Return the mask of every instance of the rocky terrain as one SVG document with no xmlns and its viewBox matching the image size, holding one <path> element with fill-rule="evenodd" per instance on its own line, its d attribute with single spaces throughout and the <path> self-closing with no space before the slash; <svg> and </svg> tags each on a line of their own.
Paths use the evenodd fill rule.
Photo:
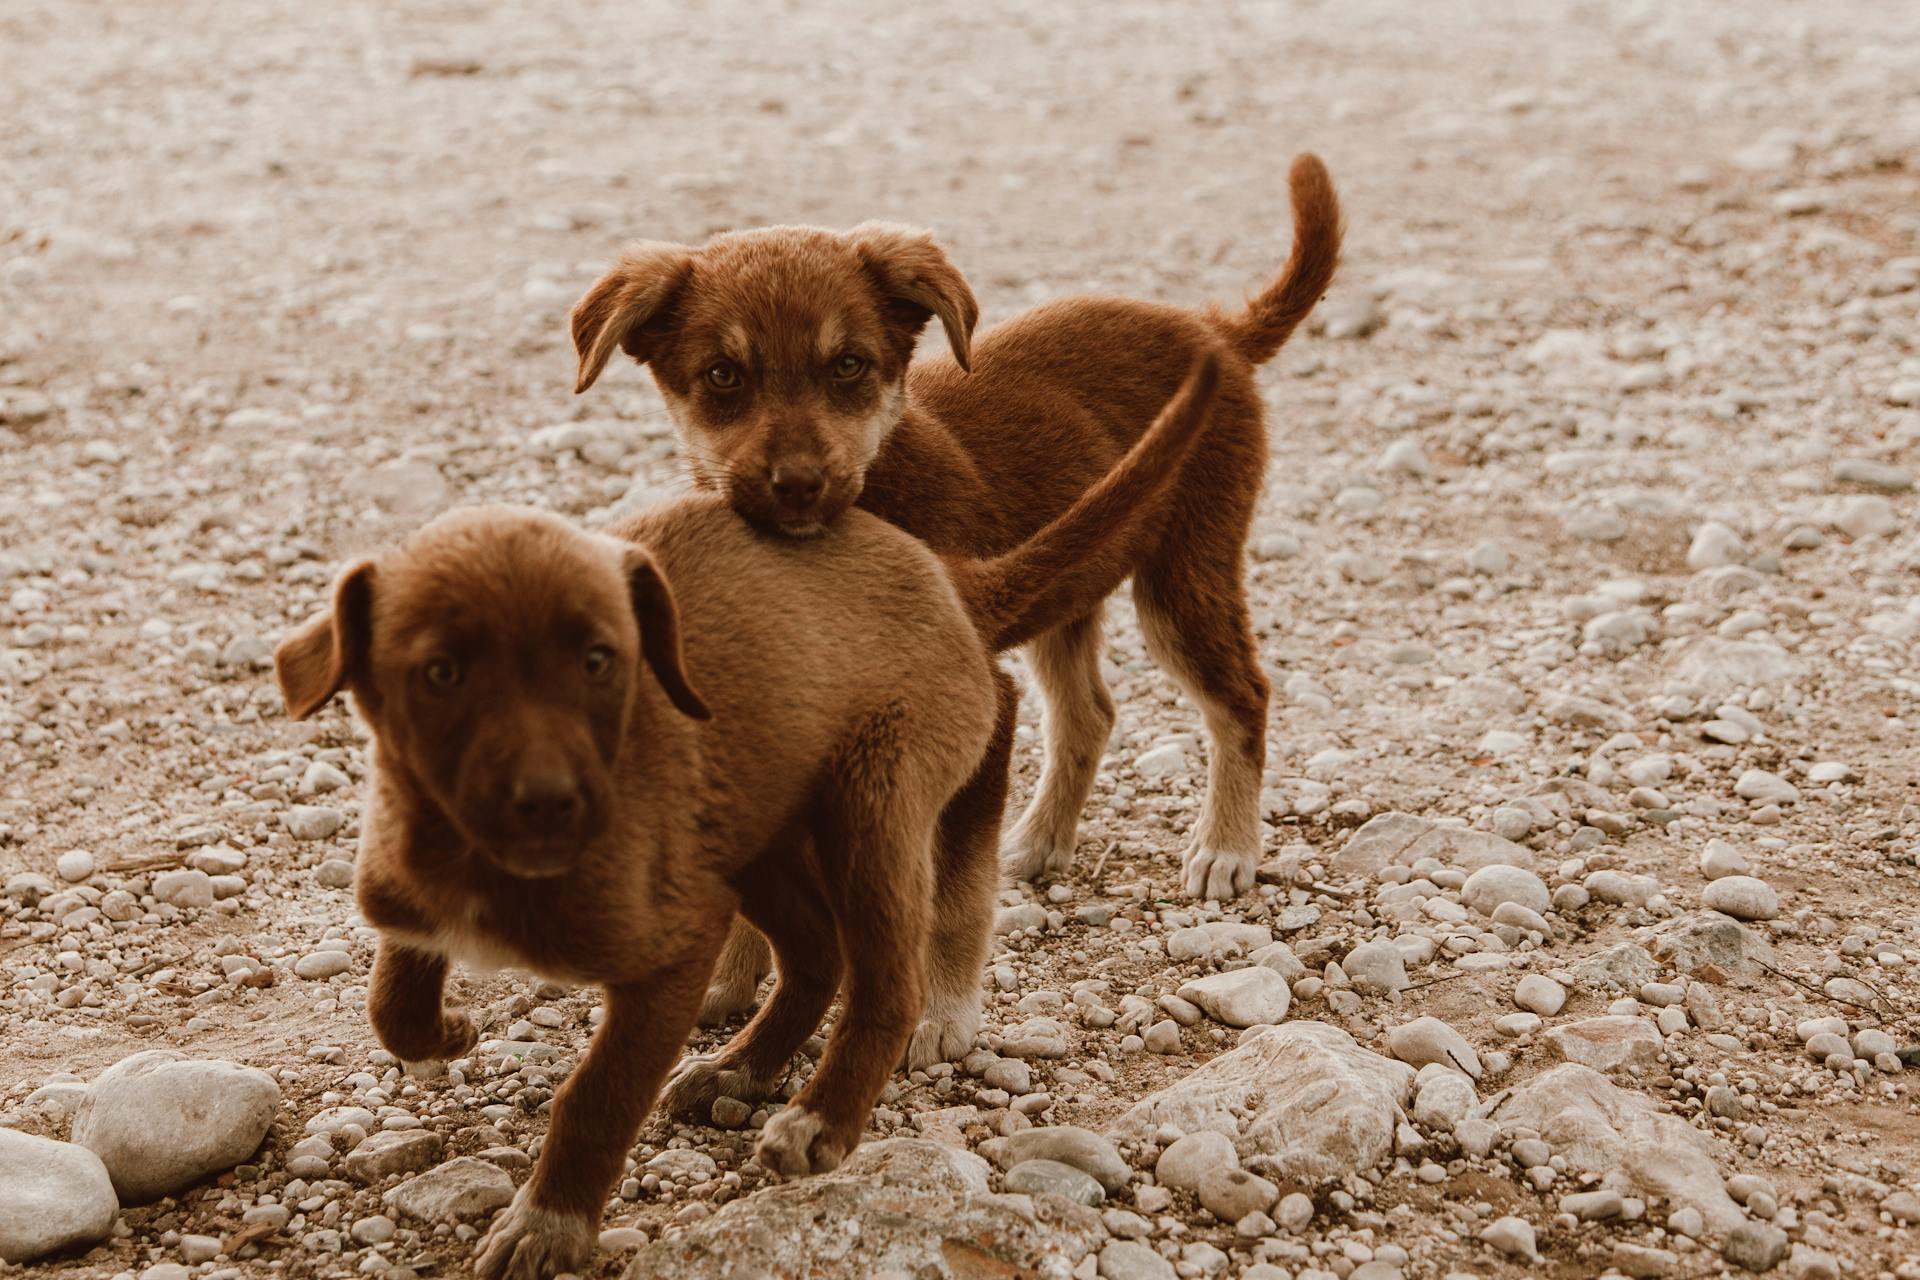
<svg viewBox="0 0 1920 1280">
<path fill-rule="evenodd" d="M 995 321 L 1045 297 L 1094 288 L 1189 302 L 1239 297 L 1284 256 L 1286 157 L 1311 146 L 1340 180 L 1351 226 L 1347 266 L 1313 325 L 1266 372 L 1276 451 L 1249 571 L 1275 691 L 1261 884 L 1241 902 L 1183 901 L 1176 868 L 1205 768 L 1196 712 L 1146 656 L 1126 601 L 1112 605 L 1108 670 L 1122 713 L 1069 878 L 1005 891 L 985 1034 L 963 1061 L 894 1081 L 856 1157 L 830 1177 L 781 1185 L 750 1160 L 760 1110 L 719 1103 L 709 1125 L 651 1121 L 607 1213 L 594 1276 L 1163 1277 L 1677 1276 L 1920 1277 L 1920 668 L 1920 10 L 1913 5 L 1383 4 L 829 6 L 536 4 L 13 1 L 0 21 L 0 805 L 0 1256 L 40 1276 L 455 1275 L 539 1149 L 547 1104 L 591 1034 L 597 996 L 512 973 L 460 977 L 483 1042 L 441 1073 L 408 1074 L 371 1039 L 362 1010 L 372 941 L 351 902 L 365 740 L 345 707 L 290 724 L 267 669 L 274 639 L 317 607 L 334 568 L 455 502 L 528 501 L 591 522 L 684 486 L 657 395 L 628 367 L 576 402 L 564 311 L 627 237 L 695 239 L 740 224 L 894 218 L 936 227 Z M 1028 705 L 1020 791 L 1037 772 L 1037 707 Z"/>
</svg>

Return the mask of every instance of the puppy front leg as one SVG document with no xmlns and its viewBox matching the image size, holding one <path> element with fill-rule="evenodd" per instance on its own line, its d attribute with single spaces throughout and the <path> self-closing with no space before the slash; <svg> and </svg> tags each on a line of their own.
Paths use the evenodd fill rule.
<svg viewBox="0 0 1920 1280">
<path fill-rule="evenodd" d="M 593 1251 L 606 1198 L 664 1077 L 691 1030 L 726 927 L 725 914 L 701 931 L 703 943 L 645 982 L 608 987 L 604 1019 L 585 1056 L 553 1100 L 549 1132 L 533 1174 L 481 1241 L 475 1272 L 484 1280 L 538 1280 L 579 1269 Z"/>
<path fill-rule="evenodd" d="M 405 1062 L 424 1062 L 457 1058 L 475 1045 L 477 1036 L 472 1020 L 465 1012 L 444 1010 L 443 995 L 448 963 L 444 955 L 413 948 L 383 934 L 379 941 L 368 997 L 368 1014 L 372 1028 L 384 1047 Z"/>
</svg>

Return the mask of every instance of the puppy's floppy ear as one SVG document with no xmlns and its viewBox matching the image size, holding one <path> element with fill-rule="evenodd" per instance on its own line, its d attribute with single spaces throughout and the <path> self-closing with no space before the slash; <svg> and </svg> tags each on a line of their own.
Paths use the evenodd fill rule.
<svg viewBox="0 0 1920 1280">
<path fill-rule="evenodd" d="M 578 359 L 576 394 L 583 392 L 594 383 L 617 346 L 643 364 L 650 358 L 652 346 L 669 323 L 672 304 L 692 273 L 693 251 L 685 246 L 660 242 L 644 242 L 628 247 L 616 263 L 574 306 L 568 318 Z"/>
<path fill-rule="evenodd" d="M 278 681 L 291 718 L 305 719 L 326 704 L 363 664 L 370 644 L 374 562 L 362 559 L 344 570 L 336 581 L 331 608 L 287 635 L 275 649 L 274 662 Z"/>
<path fill-rule="evenodd" d="M 894 224 L 871 221 L 854 228 L 846 234 L 876 282 L 890 316 L 896 319 L 908 334 L 909 346 L 931 316 L 939 316 L 955 359 L 963 369 L 970 369 L 971 336 L 978 319 L 978 307 L 970 287 L 929 233 Z"/>
<path fill-rule="evenodd" d="M 639 629 L 641 654 L 675 707 L 692 719 L 710 720 L 711 711 L 686 678 L 681 642 L 678 610 L 668 581 L 651 556 L 642 548 L 632 547 L 625 550 L 623 567 L 627 575 L 632 605 Z"/>
</svg>

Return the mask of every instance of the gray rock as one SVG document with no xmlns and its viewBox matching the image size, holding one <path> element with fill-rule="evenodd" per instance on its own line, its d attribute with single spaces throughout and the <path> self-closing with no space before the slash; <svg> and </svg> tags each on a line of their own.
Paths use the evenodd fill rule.
<svg viewBox="0 0 1920 1280">
<path fill-rule="evenodd" d="M 1727 1194 L 1715 1163 L 1713 1139 L 1679 1118 L 1665 1114 L 1644 1097 L 1612 1085 L 1605 1076 L 1588 1067 L 1569 1063 L 1550 1068 L 1513 1089 L 1493 1109 L 1490 1117 L 1507 1133 L 1524 1128 L 1538 1134 L 1575 1171 L 1592 1174 L 1624 1195 L 1665 1198 L 1698 1211 L 1716 1231 L 1726 1231 L 1745 1218 Z"/>
<path fill-rule="evenodd" d="M 1068 1164 L 1046 1159 L 1035 1159 L 1019 1163 L 1007 1172 L 1004 1181 L 1006 1189 L 1010 1192 L 1032 1195 L 1049 1194 L 1060 1196 L 1074 1203 L 1097 1207 L 1106 1197 L 1101 1183 L 1089 1174 Z"/>
<path fill-rule="evenodd" d="M 1254 965 L 1246 968 L 1208 975 L 1183 984 L 1177 994 L 1198 1005 L 1216 1020 L 1237 1028 L 1277 1023 L 1287 1017 L 1291 996 L 1287 980 L 1273 969 L 1260 965 Z"/>
<path fill-rule="evenodd" d="M 1454 1068 L 1477 1080 L 1483 1071 L 1477 1052 L 1457 1031 L 1437 1018 L 1423 1017 L 1390 1029 L 1387 1034 L 1389 1050 L 1397 1058 L 1416 1067 L 1437 1063 Z"/>
<path fill-rule="evenodd" d="M 515 1191 L 512 1180 L 505 1170 L 484 1160 L 461 1156 L 387 1190 L 381 1200 L 404 1216 L 430 1223 L 448 1223 L 483 1217 L 511 1202 Z"/>
<path fill-rule="evenodd" d="M 363 1183 L 376 1183 L 391 1175 L 424 1169 L 438 1162 L 444 1144 L 438 1134 L 420 1128 L 373 1132 L 345 1157 L 344 1165 L 349 1175 Z"/>
<path fill-rule="evenodd" d="M 1727 1231 L 1721 1247 L 1722 1256 L 1729 1262 L 1753 1272 L 1765 1272 L 1777 1266 L 1787 1252 L 1788 1240 L 1785 1232 L 1769 1223 L 1756 1221 L 1743 1221 Z"/>
<path fill-rule="evenodd" d="M 1126 1186 L 1131 1176 L 1131 1170 L 1114 1145 L 1105 1138 L 1088 1130 L 1072 1126 L 1058 1125 L 1032 1128 L 981 1143 L 978 1152 L 1004 1170 L 1028 1160 L 1046 1159 L 1070 1165 L 1094 1177 L 1109 1195 L 1116 1193 Z"/>
<path fill-rule="evenodd" d="M 1172 1264 L 1144 1244 L 1131 1241 L 1111 1241 L 1102 1248 L 1099 1255 L 1098 1274 L 1104 1280 L 1174 1280 L 1177 1274 Z"/>
<path fill-rule="evenodd" d="M 1229 1136 L 1244 1165 L 1275 1177 L 1317 1184 L 1372 1167 L 1391 1151 L 1397 1117 L 1408 1102 L 1415 1074 L 1413 1068 L 1365 1050 L 1341 1029 L 1319 1022 L 1297 1021 L 1257 1033 L 1231 1051 L 1220 1054 L 1166 1088 L 1138 1102 L 1115 1122 L 1108 1134 L 1119 1140 L 1145 1140 L 1166 1123 L 1192 1134 L 1209 1130 Z"/>
<path fill-rule="evenodd" d="M 1659 977 L 1659 966 L 1645 948 L 1631 943 L 1622 943 L 1583 959 L 1572 967 L 1581 986 L 1636 991 L 1647 982 Z"/>
<path fill-rule="evenodd" d="M 1834 464 L 1833 477 L 1837 482 L 1858 484 L 1887 493 L 1906 492 L 1914 487 L 1914 477 L 1911 471 L 1899 466 L 1866 458 L 1844 458 Z"/>
<path fill-rule="evenodd" d="M 863 1144 L 833 1173 L 775 1185 L 728 1204 L 673 1236 L 639 1248 L 626 1273 L 629 1280 L 709 1280 L 716 1276 L 761 1277 L 800 1275 L 876 1277 L 889 1273 L 914 1276 L 969 1274 L 1066 1274 L 1041 1265 L 1071 1264 L 1092 1252 L 1106 1234 L 1096 1211 L 1055 1197 L 1021 1200 L 989 1192 L 987 1163 L 971 1153 L 922 1140 L 893 1139 Z"/>
<path fill-rule="evenodd" d="M 90 1245 L 108 1236 L 118 1212 L 118 1202 L 109 1173 L 99 1157 L 86 1148 L 0 1127 L 0 1262 L 22 1264 L 61 1250 Z"/>
<path fill-rule="evenodd" d="M 74 1118 L 73 1140 L 95 1152 L 106 1165 L 121 1203 L 142 1203 L 168 1195 L 241 1162 L 260 1146 L 280 1103 L 280 1088 L 266 1072 L 225 1061 L 193 1060 L 176 1050 L 158 1049 L 139 1052 L 111 1066 L 94 1081 Z"/>
<path fill-rule="evenodd" d="M 1655 958 L 1690 977 L 1715 968 L 1728 977 L 1759 977 L 1776 961 L 1772 949 L 1762 936 L 1726 915 L 1716 912 L 1703 912 L 1663 923 L 1655 928 L 1650 945 Z M 1650 971 L 1641 981 L 1652 980 L 1657 971 L 1649 964 Z"/>
</svg>

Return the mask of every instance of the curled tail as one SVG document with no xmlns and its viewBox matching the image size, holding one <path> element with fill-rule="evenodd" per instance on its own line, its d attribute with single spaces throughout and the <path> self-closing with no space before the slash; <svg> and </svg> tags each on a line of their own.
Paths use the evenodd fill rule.
<svg viewBox="0 0 1920 1280">
<path fill-rule="evenodd" d="M 1289 179 L 1294 228 L 1292 251 L 1279 277 L 1236 315 L 1228 315 L 1214 307 L 1207 316 L 1239 353 L 1255 364 L 1271 360 L 1325 293 L 1338 266 L 1343 230 L 1338 198 L 1326 166 L 1313 153 L 1301 153 L 1292 163 Z"/>
<path fill-rule="evenodd" d="M 1207 350 L 1197 359 L 1184 384 L 1124 457 L 1060 516 L 1013 550 L 988 560 L 950 559 L 949 566 L 963 601 L 982 636 L 996 652 L 1019 645 L 1064 622 L 1089 613 L 1133 572 L 1138 531 L 1166 513 L 1165 499 L 1209 415 L 1218 390 L 1219 354 Z"/>
</svg>

